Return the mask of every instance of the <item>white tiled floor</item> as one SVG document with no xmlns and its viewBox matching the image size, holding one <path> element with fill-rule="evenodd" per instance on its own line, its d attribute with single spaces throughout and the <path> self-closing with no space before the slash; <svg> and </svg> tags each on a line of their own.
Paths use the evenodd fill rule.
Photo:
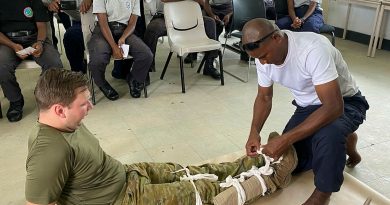
<svg viewBox="0 0 390 205">
<path fill-rule="evenodd" d="M 158 79 L 168 53 L 167 44 L 159 44 L 157 58 L 157 73 L 151 73 L 152 84 L 148 87 L 149 98 L 134 99 L 130 97 L 126 82 L 112 78 L 108 68 L 107 78 L 118 91 L 121 97 L 113 103 L 104 98 L 101 92 L 97 92 L 98 103 L 85 120 L 85 124 L 99 139 L 107 153 L 125 163 L 144 161 L 156 161 L 161 162 L 172 161 L 184 164 L 191 164 L 243 149 L 247 138 L 252 115 L 252 107 L 257 89 L 255 69 L 251 69 L 249 83 L 243 83 L 227 75 L 225 77 L 225 86 L 221 86 L 220 82 L 196 73 L 196 68 L 191 68 L 187 65 L 185 69 L 187 94 L 181 94 L 178 60 L 174 56 L 163 81 Z M 348 41 L 337 39 L 336 44 L 344 56 L 363 93 L 367 98 L 371 106 L 366 121 L 358 131 L 360 137 L 358 146 L 363 158 L 363 162 L 354 169 L 345 170 L 386 196 L 390 198 L 390 135 L 388 129 L 390 122 L 390 98 L 388 90 L 390 86 L 390 51 L 379 51 L 374 59 L 365 57 L 367 46 Z M 36 111 L 32 92 L 40 71 L 38 68 L 29 70 L 18 70 L 17 74 L 26 102 L 23 119 L 16 123 L 9 123 L 6 118 L 0 120 L 0 196 L 0 204 L 23 204 L 24 198 L 25 162 L 27 150 L 27 136 L 36 119 Z M 262 134 L 264 136 L 273 131 L 281 132 L 294 109 L 291 103 L 292 98 L 288 90 L 275 85 L 273 110 Z M 239 56 L 228 51 L 223 63 L 226 70 L 245 76 L 247 63 L 238 61 Z M 8 102 L 4 97 L 0 97 L 4 114 L 8 108 Z M 63 63 L 68 64 L 66 58 L 62 55 Z"/>
</svg>

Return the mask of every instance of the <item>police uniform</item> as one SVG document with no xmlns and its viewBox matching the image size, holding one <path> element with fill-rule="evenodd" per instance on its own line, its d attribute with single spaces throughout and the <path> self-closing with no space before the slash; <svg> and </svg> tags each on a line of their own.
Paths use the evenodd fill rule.
<svg viewBox="0 0 390 205">
<path fill-rule="evenodd" d="M 49 19 L 47 11 L 40 0 L 15 0 L 11 1 L 5 0 L 0 0 L 0 33 L 1 37 L 0 46 L 0 83 L 5 96 L 11 103 L 10 108 L 7 113 L 7 116 L 10 121 L 17 121 L 21 119 L 23 103 L 19 104 L 16 108 L 14 102 L 19 102 L 23 101 L 21 90 L 15 76 L 15 70 L 22 60 L 18 57 L 13 49 L 5 44 L 10 40 L 14 43 L 22 45 L 25 48 L 32 45 L 37 42 L 38 30 L 36 22 L 47 22 Z M 63 68 L 58 51 L 55 50 L 53 46 L 46 42 L 42 42 L 43 46 L 43 50 L 40 57 L 28 56 L 34 60 L 45 70 L 51 67 L 56 67 Z M 11 120 L 8 114 L 13 110 L 11 109 L 16 109 L 18 115 L 17 120 Z"/>
<path fill-rule="evenodd" d="M 88 43 L 88 47 L 90 55 L 89 69 L 91 70 L 92 76 L 95 82 L 103 92 L 108 99 L 115 100 L 119 97 L 116 92 L 105 79 L 105 73 L 106 67 L 110 61 L 112 53 L 112 49 L 108 42 L 103 35 L 99 24 L 97 24 Z M 117 43 L 119 39 L 128 25 L 129 20 L 132 15 L 140 16 L 140 4 L 139 0 L 95 0 L 93 3 L 93 14 L 102 13 L 107 14 L 108 25 L 115 42 Z M 133 56 L 134 62 L 132 68 L 127 78 L 130 88 L 130 94 L 134 97 L 139 97 L 140 86 L 137 87 L 137 94 L 132 94 L 132 83 L 138 83 L 140 84 L 144 82 L 148 73 L 148 70 L 152 62 L 153 55 L 147 45 L 138 37 L 133 33 L 125 39 L 125 43 L 129 45 L 129 55 Z M 109 93 L 116 93 L 112 95 Z"/>
<path fill-rule="evenodd" d="M 221 19 L 219 20 L 223 20 L 226 15 L 233 12 L 232 4 L 232 0 L 210 0 L 209 3 L 212 10 L 214 14 L 218 16 Z M 226 26 L 219 23 L 216 24 L 216 36 L 219 37 L 222 32 L 224 27 L 226 28 L 224 29 L 229 29 L 231 25 L 231 18 Z"/>
</svg>

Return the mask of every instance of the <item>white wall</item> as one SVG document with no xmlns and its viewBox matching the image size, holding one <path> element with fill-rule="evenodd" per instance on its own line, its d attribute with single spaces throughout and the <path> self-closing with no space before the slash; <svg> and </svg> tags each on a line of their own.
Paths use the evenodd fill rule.
<svg viewBox="0 0 390 205">
<path fill-rule="evenodd" d="M 350 13 L 348 29 L 349 30 L 369 35 L 371 35 L 374 20 L 375 16 L 375 10 L 374 8 L 352 4 Z M 326 13 L 326 21 L 327 23 L 336 27 L 343 28 L 345 24 L 346 19 L 347 5 L 345 2 L 331 0 L 328 2 L 328 8 L 324 9 Z M 385 39 L 390 39 L 390 11 L 386 11 L 384 16 L 382 25 L 385 25 Z"/>
</svg>

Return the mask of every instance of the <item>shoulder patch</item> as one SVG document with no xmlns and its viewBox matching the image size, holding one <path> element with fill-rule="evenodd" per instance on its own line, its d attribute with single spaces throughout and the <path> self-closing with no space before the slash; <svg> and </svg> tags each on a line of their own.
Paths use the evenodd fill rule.
<svg viewBox="0 0 390 205">
<path fill-rule="evenodd" d="M 25 17 L 29 18 L 33 17 L 33 9 L 32 11 L 31 7 L 26 7 L 25 9 L 24 7 L 23 13 Z"/>
</svg>

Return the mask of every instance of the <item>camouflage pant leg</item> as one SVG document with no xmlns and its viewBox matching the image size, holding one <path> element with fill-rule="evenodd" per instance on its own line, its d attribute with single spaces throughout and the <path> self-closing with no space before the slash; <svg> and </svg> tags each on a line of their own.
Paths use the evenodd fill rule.
<svg viewBox="0 0 390 205">
<path fill-rule="evenodd" d="M 158 205 L 188 205 L 195 204 L 195 190 L 190 181 L 180 181 L 180 176 L 184 176 L 185 172 L 171 173 L 182 168 L 179 164 L 169 163 L 136 163 L 138 164 L 126 165 L 127 171 L 127 194 L 122 204 L 143 205 L 155 204 Z M 256 158 L 243 157 L 233 162 L 228 162 L 216 164 L 206 164 L 199 166 L 190 166 L 186 167 L 190 170 L 191 175 L 206 173 L 214 174 L 218 176 L 218 181 L 223 180 L 230 175 L 234 176 L 248 170 L 253 166 L 263 166 L 263 161 L 262 157 Z M 223 191 L 220 187 L 218 182 L 212 182 L 208 180 L 197 180 L 195 184 L 204 204 L 211 204 L 213 197 Z"/>
</svg>

